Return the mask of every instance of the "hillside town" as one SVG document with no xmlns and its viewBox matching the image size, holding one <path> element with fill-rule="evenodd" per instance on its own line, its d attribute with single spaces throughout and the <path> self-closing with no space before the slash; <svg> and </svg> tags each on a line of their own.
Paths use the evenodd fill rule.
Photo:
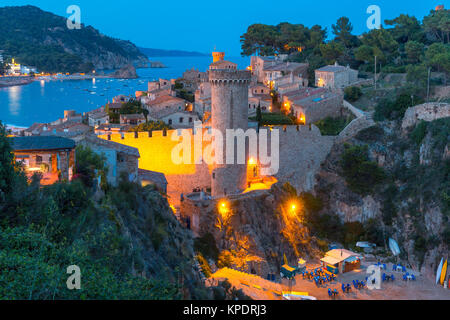
<svg viewBox="0 0 450 320">
<path fill-rule="evenodd" d="M 395 60 L 395 66 L 377 66 L 376 46 L 350 44 L 364 38 L 350 35 L 348 19 L 342 16 L 340 28 L 347 23 L 348 34 L 335 31 L 337 44 L 323 41 L 318 45 L 290 41 L 281 46 L 277 41 L 261 46 L 250 31 L 271 26 L 253 25 L 241 38 L 243 52 L 250 56 L 250 64 L 242 69 L 223 51 L 213 51 L 207 70 L 187 69 L 178 78 L 144 81 L 145 88 L 130 95 L 119 91 L 106 103 L 86 112 L 67 110 L 49 122 L 37 122 L 26 128 L 1 125 L 4 168 L 10 169 L 10 175 L 0 172 L 0 208 L 5 208 L 5 221 L 34 221 L 34 201 L 49 199 L 42 208 L 42 219 L 50 222 L 42 229 L 30 229 L 30 238 L 42 231 L 52 242 L 78 235 L 78 227 L 101 221 L 99 229 L 90 229 L 79 243 L 81 247 L 98 233 L 99 237 L 85 252 L 96 254 L 106 248 L 115 253 L 100 262 L 105 265 L 132 261 L 126 272 L 132 275 L 127 284 L 167 272 L 158 294 L 167 294 L 169 298 L 284 300 L 391 300 L 450 299 L 450 277 L 447 270 L 449 237 L 448 194 L 450 91 L 447 81 L 449 67 L 444 65 L 440 50 L 449 50 L 449 39 L 441 32 L 410 43 L 399 36 L 401 54 L 382 58 Z M 138 78 L 137 68 L 129 64 L 110 75 L 95 73 L 47 73 L 12 61 L 5 63 L 0 50 L 0 62 L 5 72 L 0 79 L 0 86 L 14 86 L 49 77 L 61 80 L 82 80 L 106 77 Z M 62 230 L 46 226 L 61 217 L 74 224 Z M 436 15 L 449 11 L 438 5 L 431 13 Z M 140 297 L 133 286 L 125 297 Z M 429 64 L 416 70 L 414 66 L 426 58 Z M 0 237 L 16 237 L 10 228 L 5 233 Z M 297 25 L 311 33 L 324 31 Z M 176 282 L 176 294 L 166 289 Z M 397 63 L 403 59 L 410 64 Z"/>
</svg>

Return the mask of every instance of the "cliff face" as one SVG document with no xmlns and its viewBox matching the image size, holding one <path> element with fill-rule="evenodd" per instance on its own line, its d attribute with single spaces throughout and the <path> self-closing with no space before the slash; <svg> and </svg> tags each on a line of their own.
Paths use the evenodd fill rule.
<svg viewBox="0 0 450 320">
<path fill-rule="evenodd" d="M 308 230 L 302 222 L 302 209 L 295 213 L 291 211 L 290 199 L 295 197 L 279 185 L 275 184 L 270 191 L 258 191 L 232 200 L 227 204 L 228 208 L 226 213 L 217 210 L 215 203 L 204 210 L 200 222 L 200 235 L 212 234 L 218 249 L 222 254 L 222 258 L 219 258 L 219 267 L 227 266 L 239 269 L 243 271 L 256 273 L 263 276 L 269 273 L 279 273 L 281 265 L 284 265 L 284 254 L 291 265 L 295 265 L 299 257 L 306 259 L 314 258 L 320 255 L 314 238 L 310 235 Z M 223 265 L 223 260 L 227 260 L 227 256 L 229 265 Z"/>
<path fill-rule="evenodd" d="M 166 279 L 172 283 L 177 283 L 182 289 L 183 298 L 190 299 L 208 298 L 206 291 L 202 291 L 203 285 L 194 258 L 193 239 L 191 233 L 181 226 L 170 209 L 167 201 L 159 192 L 148 187 L 143 190 L 139 187 L 129 184 L 130 191 L 129 208 L 125 203 L 120 205 L 119 201 L 114 201 L 106 207 L 110 213 L 108 219 L 114 222 L 120 235 L 126 240 L 129 248 L 131 259 L 124 261 L 130 273 L 141 276 L 154 279 Z"/>
<path fill-rule="evenodd" d="M 131 42 L 112 38 L 104 35 L 91 26 L 81 25 L 81 29 L 68 29 L 67 24 L 67 19 L 42 10 L 33 6 L 23 6 L 21 7 L 8 7 L 0 8 L 0 45 L 6 57 L 13 57 L 20 63 L 37 67 L 39 71 L 58 72 L 90 72 L 93 68 L 97 70 L 108 69 L 118 69 L 130 64 L 140 67 L 148 67 L 149 59 Z"/>
<path fill-rule="evenodd" d="M 433 273 L 440 257 L 448 255 L 450 240 L 449 184 L 450 164 L 449 148 L 450 132 L 450 117 L 427 122 L 412 122 L 412 126 L 402 128 L 401 122 L 385 122 L 377 124 L 377 129 L 371 128 L 361 131 L 353 138 L 346 142 L 352 145 L 368 145 L 370 160 L 375 162 L 386 171 L 387 178 L 368 195 L 360 195 L 350 190 L 342 172 L 339 162 L 344 150 L 344 143 L 335 144 L 317 177 L 318 183 L 315 188 L 315 192 L 324 202 L 325 206 L 322 212 L 336 213 L 343 222 L 359 221 L 364 224 L 371 220 L 380 224 L 379 230 L 383 238 L 391 237 L 397 240 L 402 252 L 401 259 L 417 269 L 429 274 Z M 406 113 L 406 118 L 412 111 Z"/>
</svg>

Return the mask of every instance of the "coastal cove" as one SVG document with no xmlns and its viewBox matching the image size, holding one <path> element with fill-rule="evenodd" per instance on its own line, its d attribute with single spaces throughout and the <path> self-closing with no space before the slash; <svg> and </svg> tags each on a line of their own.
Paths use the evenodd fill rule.
<svg viewBox="0 0 450 320">
<path fill-rule="evenodd" d="M 66 80 L 36 81 L 26 85 L 0 88 L 0 120 L 5 124 L 28 127 L 37 122 L 45 123 L 50 122 L 62 116 L 64 110 L 75 110 L 80 113 L 89 111 L 102 106 L 119 94 L 132 95 L 138 90 L 146 90 L 148 81 L 160 78 L 170 79 L 181 77 L 184 71 L 194 68 L 205 72 L 213 58 L 208 56 L 199 56 L 197 57 L 160 57 L 151 59 L 161 61 L 168 68 L 153 68 L 137 69 L 139 79 L 117 79 L 99 78 L 87 80 Z M 238 64 L 239 68 L 244 69 L 250 64 L 250 57 L 229 57 L 228 59 Z"/>
</svg>

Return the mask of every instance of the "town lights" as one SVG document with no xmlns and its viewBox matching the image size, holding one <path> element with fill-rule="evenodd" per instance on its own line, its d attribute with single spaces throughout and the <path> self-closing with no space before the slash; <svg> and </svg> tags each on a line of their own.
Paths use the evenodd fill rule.
<svg viewBox="0 0 450 320">
<path fill-rule="evenodd" d="M 223 200 L 218 203 L 218 211 L 222 219 L 222 221 L 223 225 L 227 225 L 231 216 L 232 216 L 232 211 L 230 210 L 228 202 L 224 200 Z"/>
<path fill-rule="evenodd" d="M 288 205 L 288 209 L 289 213 L 293 216 L 297 216 L 298 212 L 299 212 L 300 206 L 298 202 L 293 200 L 294 201 L 289 202 Z"/>
<path fill-rule="evenodd" d="M 248 162 L 249 165 L 253 165 L 257 163 L 256 162 L 254 158 L 250 158 Z"/>
<path fill-rule="evenodd" d="M 226 201 L 223 200 L 219 202 L 219 211 L 221 214 L 226 213 L 226 212 L 228 209 L 228 205 Z"/>
<path fill-rule="evenodd" d="M 306 121 L 305 116 L 304 115 L 300 115 L 299 118 L 300 123 L 304 124 Z"/>
</svg>

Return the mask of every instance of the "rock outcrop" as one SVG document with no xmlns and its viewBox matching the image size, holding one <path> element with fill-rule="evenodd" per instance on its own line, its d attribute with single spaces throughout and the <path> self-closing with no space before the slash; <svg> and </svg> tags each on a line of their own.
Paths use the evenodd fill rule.
<svg viewBox="0 0 450 320">
<path fill-rule="evenodd" d="M 438 259 L 449 252 L 450 221 L 449 206 L 448 164 L 450 119 L 448 114 L 448 104 L 424 104 L 407 110 L 403 124 L 393 121 L 385 121 L 372 128 L 365 129 L 344 142 L 336 144 L 318 174 L 315 194 L 321 198 L 325 205 L 322 213 L 334 213 L 344 222 L 360 222 L 364 224 L 370 220 L 377 222 L 384 238 L 393 237 L 399 244 L 402 252 L 400 258 L 417 270 L 428 272 L 435 270 Z M 339 163 L 344 150 L 344 143 L 355 145 L 367 145 L 370 160 L 382 167 L 388 177 L 368 195 L 360 195 L 350 190 L 342 173 Z M 415 130 L 418 120 L 428 121 L 424 131 Z"/>
<path fill-rule="evenodd" d="M 302 222 L 302 210 L 293 213 L 289 202 L 292 196 L 281 187 L 280 183 L 276 183 L 271 190 L 263 191 L 256 191 L 230 200 L 227 214 L 219 212 L 215 203 L 204 209 L 200 219 L 200 235 L 212 234 L 220 252 L 229 252 L 232 257 L 231 267 L 245 272 L 258 274 L 264 276 L 268 273 L 279 273 L 281 265 L 284 265 L 284 254 L 291 265 L 295 265 L 298 258 L 311 259 L 319 257 L 320 253 L 314 238 L 309 233 L 308 229 Z"/>
<path fill-rule="evenodd" d="M 134 79 L 138 78 L 138 76 L 135 67 L 132 65 L 128 65 L 116 71 L 113 75 L 114 78 L 125 79 Z"/>
</svg>

